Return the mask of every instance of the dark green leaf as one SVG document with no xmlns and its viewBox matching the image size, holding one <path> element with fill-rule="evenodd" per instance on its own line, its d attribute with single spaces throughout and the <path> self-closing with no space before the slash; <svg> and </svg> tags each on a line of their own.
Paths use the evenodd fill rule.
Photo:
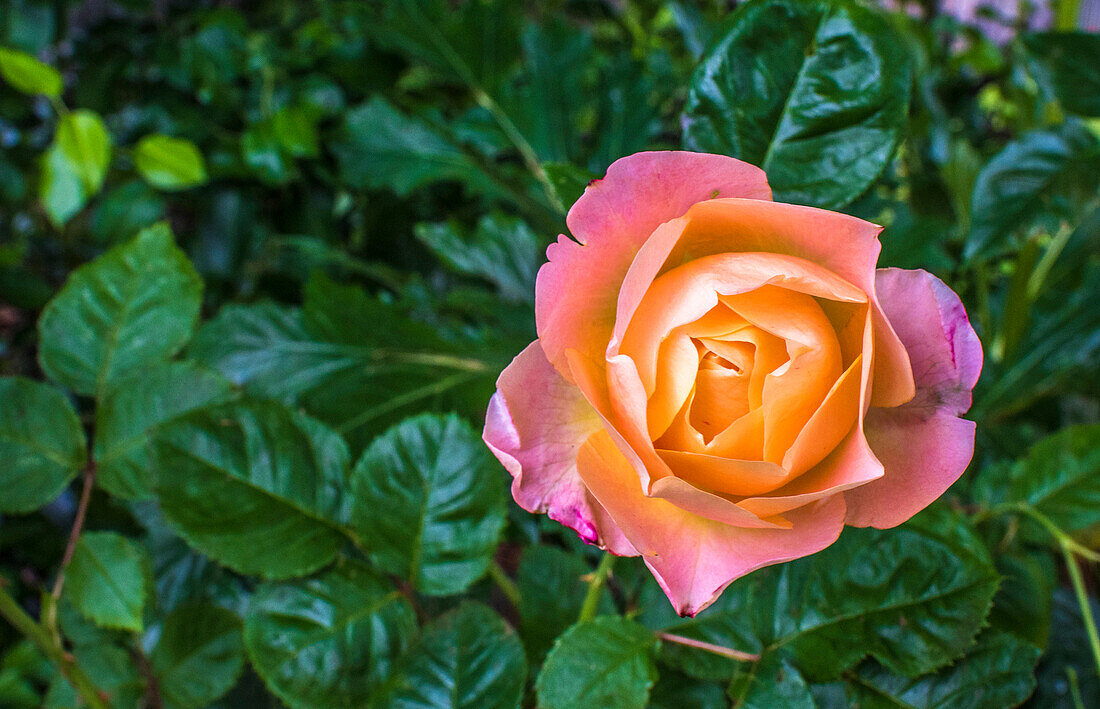
<svg viewBox="0 0 1100 709">
<path fill-rule="evenodd" d="M 378 95 L 346 114 L 341 138 L 333 146 L 343 180 L 354 188 L 388 189 L 403 196 L 428 183 L 444 180 L 458 181 L 469 188 L 493 191 L 492 184 L 474 161 L 438 130 L 423 120 L 403 114 Z"/>
<path fill-rule="evenodd" d="M 86 196 L 94 196 L 102 186 L 111 157 L 112 142 L 106 127 L 98 114 L 87 110 L 77 110 L 63 115 L 59 123 L 55 140 L 80 182 Z"/>
<path fill-rule="evenodd" d="M 237 615 L 225 609 L 205 604 L 191 604 L 179 607 L 166 617 L 155 648 L 150 658 L 161 694 L 172 706 L 184 709 L 205 707 L 231 689 L 244 666 L 244 652 L 241 622 Z"/>
<path fill-rule="evenodd" d="M 505 299 L 520 302 L 533 302 L 535 275 L 543 259 L 537 238 L 524 221 L 499 214 L 490 214 L 481 218 L 475 231 L 469 235 L 463 235 L 460 227 L 452 221 L 418 225 L 415 232 L 418 239 L 432 250 L 439 259 L 457 272 L 486 279 L 494 284 Z"/>
<path fill-rule="evenodd" d="M 1068 531 L 1080 530 L 1100 521 L 1100 424 L 1069 427 L 1044 439 L 1031 448 L 1027 456 L 1012 469 L 1008 494 L 1010 501 L 1025 502 L 1044 514 L 1060 527 Z"/>
<path fill-rule="evenodd" d="M 277 696 L 292 707 L 343 707 L 364 706 L 392 671 L 397 657 L 405 652 L 416 629 L 414 613 L 408 602 L 379 576 L 363 565 L 349 561 L 316 578 L 289 583 L 265 584 L 258 589 L 245 622 L 245 645 L 252 664 L 268 686 Z"/>
<path fill-rule="evenodd" d="M 92 231 L 99 241 L 112 245 L 133 237 L 139 231 L 164 218 L 166 211 L 166 205 L 163 198 L 141 180 L 132 180 L 106 192 L 103 198 L 96 207 L 91 224 Z"/>
<path fill-rule="evenodd" d="M 600 176 L 587 170 L 567 163 L 547 163 L 542 166 L 556 191 L 560 202 L 567 207 L 576 202 L 590 183 Z"/>
<path fill-rule="evenodd" d="M 692 76 L 685 114 L 685 142 L 691 149 L 732 155 L 764 168 L 777 200 L 830 208 L 842 207 L 863 192 L 881 172 L 891 156 L 905 124 L 909 91 L 909 68 L 905 49 L 888 24 L 873 12 L 843 0 L 760 0 L 742 6 Z"/>
<path fill-rule="evenodd" d="M 1023 41 L 1027 50 L 1041 62 L 1047 71 L 1055 93 L 1064 108 L 1068 111 L 1087 116 L 1100 116 L 1100 36 L 1092 33 L 1082 32 L 1045 32 L 1025 35 Z"/>
<path fill-rule="evenodd" d="M 251 126 L 244 133 L 241 140 L 241 151 L 244 162 L 261 181 L 278 185 L 285 184 L 298 175 L 292 155 L 283 148 L 272 121 L 265 121 Z"/>
<path fill-rule="evenodd" d="M 653 688 L 648 706 L 652 709 L 684 709 L 688 707 L 695 709 L 729 709 L 730 703 L 723 688 L 714 683 L 706 683 L 677 672 L 662 668 L 659 678 Z"/>
<path fill-rule="evenodd" d="M 84 433 L 77 415 L 64 395 L 49 385 L 21 378 L 0 377 L 0 462 L 0 512 L 28 512 L 44 505 L 59 495 L 84 465 L 86 455 Z"/>
<path fill-rule="evenodd" d="M 343 539 L 340 526 L 346 517 L 344 491 L 349 458 L 347 446 L 337 435 L 318 422 L 271 402 L 243 402 L 199 410 L 159 428 L 154 438 L 158 498 L 167 521 L 195 548 L 241 573 L 261 575 L 266 578 L 285 578 L 310 573 L 332 562 Z"/>
<path fill-rule="evenodd" d="M 417 644 L 406 657 L 394 680 L 392 689 L 378 705 L 398 709 L 516 709 L 523 694 L 527 670 L 523 648 L 512 629 L 492 610 L 481 604 L 465 604 L 435 620 L 425 628 Z"/>
<path fill-rule="evenodd" d="M 744 709 L 770 709 L 774 707 L 784 707 L 784 709 L 815 709 L 816 705 L 807 682 L 789 660 L 773 653 L 762 662 L 755 666 L 750 674 L 745 675 L 731 688 L 731 692 L 740 699 L 738 706 Z"/>
<path fill-rule="evenodd" d="M 275 113 L 271 119 L 273 132 L 282 149 L 292 156 L 298 158 L 309 158 L 316 157 L 319 152 L 319 140 L 317 132 L 316 120 L 312 113 L 300 107 L 286 107 Z"/>
<path fill-rule="evenodd" d="M 1068 589 L 1059 589 L 1054 592 L 1054 607 L 1051 636 L 1054 640 L 1049 646 L 1037 669 L 1037 686 L 1033 701 L 1028 704 L 1036 709 L 1078 709 L 1082 706 L 1091 707 L 1100 704 L 1100 679 L 1090 646 L 1085 623 L 1073 592 Z M 1100 616 L 1100 603 L 1090 596 L 1089 602 L 1094 619 Z"/>
<path fill-rule="evenodd" d="M 111 532 L 85 532 L 80 538 L 67 571 L 65 589 L 71 602 L 87 617 L 102 627 L 138 631 L 142 630 L 142 614 L 148 595 L 148 578 L 149 562 L 142 549 L 121 535 Z"/>
<path fill-rule="evenodd" d="M 109 384 L 143 366 L 168 358 L 187 342 L 198 317 L 203 284 L 184 254 L 173 243 L 172 235 L 166 225 L 158 225 L 142 232 L 131 241 L 116 247 L 75 271 L 58 294 L 46 307 L 38 324 L 40 341 L 39 360 L 44 370 L 52 379 L 81 394 L 102 394 Z"/>
<path fill-rule="evenodd" d="M 970 649 L 958 662 L 935 673 L 912 679 L 894 674 L 874 662 L 867 663 L 849 677 L 849 705 L 870 709 L 995 709 L 1017 706 L 1031 694 L 1035 687 L 1034 668 L 1040 654 L 1039 649 L 1007 633 L 990 630 L 979 636 L 976 646 Z"/>
<path fill-rule="evenodd" d="M 60 73 L 52 67 L 21 51 L 0 47 L 0 76 L 14 88 L 23 93 L 33 95 L 43 95 L 53 98 L 59 97 L 62 89 L 62 79 Z"/>
<path fill-rule="evenodd" d="M 162 190 L 172 191 L 187 189 L 204 183 L 207 177 L 204 159 L 196 146 L 188 140 L 157 134 L 144 136 L 134 148 L 134 162 L 139 173 L 151 185 Z"/>
<path fill-rule="evenodd" d="M 486 572 L 504 524 L 504 480 L 478 436 L 456 416 L 421 415 L 397 425 L 375 440 L 352 472 L 353 522 L 369 551 L 372 561 L 382 570 L 408 579 L 415 589 L 429 595 L 448 595 L 461 592 Z"/>
<path fill-rule="evenodd" d="M 1100 182 L 1100 141 L 1079 123 L 1071 122 L 1050 130 L 1037 130 L 1026 133 L 1009 143 L 985 165 L 977 177 L 971 201 L 972 228 L 965 247 L 965 254 L 968 258 L 1004 247 L 1012 235 L 1042 212 L 1053 208 L 1065 213 L 1066 207 L 1051 203 L 1063 195 L 1081 194 L 1085 199 L 1094 197 Z"/>
<path fill-rule="evenodd" d="M 559 638 L 543 666 L 536 683 L 539 706 L 545 709 L 572 709 L 576 707 L 601 707 L 607 709 L 627 709 L 644 707 L 657 675 L 654 659 L 656 640 L 654 634 L 633 621 L 617 616 L 601 616 L 590 622 L 576 625 Z"/>
<path fill-rule="evenodd" d="M 229 382 L 218 375 L 187 362 L 169 362 L 157 364 L 119 380 L 108 389 L 96 411 L 95 455 L 97 463 L 97 480 L 109 493 L 126 498 L 149 498 L 153 493 L 153 471 L 148 452 L 149 435 L 152 428 L 196 409 L 228 401 L 233 395 Z"/>
</svg>

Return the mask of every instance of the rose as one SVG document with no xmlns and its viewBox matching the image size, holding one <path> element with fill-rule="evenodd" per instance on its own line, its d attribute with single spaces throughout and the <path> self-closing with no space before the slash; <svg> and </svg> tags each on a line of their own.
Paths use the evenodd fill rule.
<svg viewBox="0 0 1100 709">
<path fill-rule="evenodd" d="M 876 269 L 880 227 L 840 213 L 774 202 L 762 170 L 729 157 L 682 152 L 650 152 L 619 159 L 571 208 L 566 223 L 580 244 L 562 236 L 550 246 L 536 282 L 537 339 L 502 372 L 489 405 L 484 440 L 513 476 L 512 495 L 528 511 L 542 512 L 617 555 L 641 555 L 679 613 L 692 616 L 711 603 L 730 582 L 756 568 L 812 554 L 835 542 L 845 524 L 886 528 L 900 524 L 941 495 L 962 473 L 972 456 L 975 424 L 958 417 L 967 410 L 982 363 L 981 347 L 956 294 L 924 270 Z"/>
</svg>

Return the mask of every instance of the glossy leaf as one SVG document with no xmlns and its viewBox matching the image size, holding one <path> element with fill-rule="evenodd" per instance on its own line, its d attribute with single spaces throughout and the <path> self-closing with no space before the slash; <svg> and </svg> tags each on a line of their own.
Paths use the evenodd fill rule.
<svg viewBox="0 0 1100 709">
<path fill-rule="evenodd" d="M 1057 525 L 1068 531 L 1083 529 L 1100 521 L 1100 424 L 1069 427 L 1044 439 L 1030 449 L 1027 455 L 1011 472 L 1008 494 L 1010 501 L 1024 502 L 1043 513 Z"/>
<path fill-rule="evenodd" d="M 769 709 L 773 707 L 783 707 L 787 709 L 817 709 L 807 681 L 788 660 L 772 653 L 765 661 L 753 666 L 749 675 L 738 678 L 731 687 L 731 691 L 739 700 L 738 706 L 748 709 Z"/>
<path fill-rule="evenodd" d="M 148 449 L 151 430 L 156 426 L 203 407 L 228 401 L 233 395 L 230 384 L 219 375 L 186 362 L 169 362 L 157 364 L 119 380 L 104 395 L 96 411 L 95 455 L 97 462 L 97 481 L 107 491 L 119 497 L 142 499 L 152 497 L 155 482 Z"/>
<path fill-rule="evenodd" d="M 44 371 L 54 380 L 81 394 L 102 394 L 111 383 L 141 367 L 167 359 L 181 348 L 189 338 L 198 316 L 203 285 L 185 255 L 173 243 L 172 235 L 166 225 L 157 225 L 140 233 L 132 240 L 113 249 L 75 271 L 55 298 L 47 305 L 38 323 L 40 341 L 39 360 Z"/>
<path fill-rule="evenodd" d="M 1043 211 L 1050 209 L 1053 201 L 1064 199 L 1063 194 L 1094 195 L 1099 185 L 1100 141 L 1079 123 L 1071 122 L 1053 129 L 1031 131 L 1010 142 L 981 169 L 976 180 L 971 201 L 972 228 L 967 240 L 964 255 L 969 258 L 1005 247 L 1014 233 Z"/>
<path fill-rule="evenodd" d="M 497 214 L 481 217 L 475 230 L 470 235 L 463 235 L 461 228 L 452 222 L 421 224 L 416 227 L 416 236 L 445 264 L 459 273 L 482 278 L 493 283 L 505 299 L 521 302 L 533 302 L 535 276 L 543 256 L 536 236 L 523 221 Z"/>
<path fill-rule="evenodd" d="M 621 709 L 645 707 L 650 690 L 657 678 L 654 656 L 657 642 L 653 633 L 633 621 L 617 616 L 601 616 L 587 623 L 576 625 L 561 636 L 548 656 L 537 679 L 536 686 L 539 706 L 548 709 L 561 709 L 585 706 Z"/>
<path fill-rule="evenodd" d="M 80 181 L 85 194 L 89 196 L 95 195 L 101 188 L 110 162 L 112 149 L 112 140 L 102 119 L 98 114 L 87 110 L 78 110 L 64 114 L 59 122 L 55 140 Z"/>
<path fill-rule="evenodd" d="M 191 604 L 179 607 L 165 618 L 156 646 L 150 658 L 159 689 L 169 704 L 182 709 L 205 707 L 229 691 L 236 682 L 244 664 L 244 650 L 241 619 L 231 611 L 208 604 Z"/>
<path fill-rule="evenodd" d="M 527 668 L 523 648 L 513 630 L 492 610 L 482 605 L 470 602 L 438 618 L 424 629 L 418 642 L 407 655 L 391 684 L 392 689 L 377 705 L 398 709 L 514 709 L 519 706 L 524 688 Z"/>
<path fill-rule="evenodd" d="M 44 505 L 59 495 L 84 466 L 86 456 L 84 432 L 72 405 L 61 392 L 46 384 L 16 377 L 0 377 L 0 462 L 0 512 L 28 512 Z"/>
<path fill-rule="evenodd" d="M 685 145 L 694 150 L 732 155 L 764 168 L 777 200 L 830 208 L 845 206 L 865 190 L 882 171 L 893 152 L 905 123 L 909 91 L 909 67 L 904 47 L 881 16 L 844 0 L 759 0 L 740 7 L 692 76 L 684 118 Z"/>
<path fill-rule="evenodd" d="M 158 429 L 154 439 L 158 499 L 167 521 L 196 549 L 241 573 L 276 579 L 308 574 L 332 562 L 343 540 L 341 525 L 345 517 L 344 486 L 350 454 L 340 437 L 318 422 L 271 402 L 243 402 L 198 410 Z"/>
<path fill-rule="evenodd" d="M 62 88 L 62 78 L 58 71 L 27 53 L 0 46 L 0 76 L 15 89 L 26 94 L 47 96 L 54 99 L 60 96 Z"/>
<path fill-rule="evenodd" d="M 416 627 L 415 616 L 408 602 L 379 575 L 362 565 L 350 560 L 315 578 L 293 582 L 264 584 L 257 591 L 245 621 L 245 645 L 252 664 L 272 692 L 292 707 L 364 706 L 390 674 L 398 657 L 407 650 Z"/>
<path fill-rule="evenodd" d="M 198 148 L 189 140 L 158 134 L 144 136 L 134 148 L 134 164 L 141 176 L 151 185 L 159 189 L 169 191 L 182 190 L 203 184 L 207 179 L 205 162 Z"/>
<path fill-rule="evenodd" d="M 847 529 L 838 542 L 816 555 L 749 576 L 728 588 L 716 604 L 693 619 L 669 628 L 669 632 L 751 652 L 759 651 L 746 643 L 746 638 L 756 636 L 765 655 L 781 649 L 790 654 L 797 668 L 812 681 L 834 679 L 869 654 L 898 673 L 911 676 L 922 674 L 953 660 L 965 650 L 984 623 L 999 579 L 984 548 L 955 516 L 932 511 L 905 528 L 883 532 L 867 529 Z M 699 651 L 683 649 L 678 666 L 692 674 Z"/>
<path fill-rule="evenodd" d="M 423 415 L 398 424 L 376 439 L 356 465 L 351 477 L 353 523 L 378 568 L 407 579 L 417 591 L 430 595 L 449 595 L 463 591 L 486 572 L 504 524 L 504 480 L 478 436 L 456 416 Z"/>
<path fill-rule="evenodd" d="M 1076 32 L 1045 32 L 1026 35 L 1023 41 L 1027 51 L 1038 59 L 1047 71 L 1055 93 L 1064 108 L 1068 111 L 1087 116 L 1100 116 L 1100 36 L 1093 33 L 1080 31 Z"/>
<path fill-rule="evenodd" d="M 102 627 L 139 631 L 143 628 L 142 613 L 149 596 L 148 579 L 148 560 L 141 548 L 121 535 L 111 532 L 86 532 L 81 535 L 66 573 L 65 589 L 71 602 L 87 617 Z"/>
</svg>

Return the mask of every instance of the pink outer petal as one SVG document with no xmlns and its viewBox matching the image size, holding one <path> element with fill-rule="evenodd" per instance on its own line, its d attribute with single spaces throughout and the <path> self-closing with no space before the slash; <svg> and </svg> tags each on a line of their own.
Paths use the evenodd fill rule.
<svg viewBox="0 0 1100 709">
<path fill-rule="evenodd" d="M 956 417 L 969 409 L 972 389 L 981 373 L 982 349 L 957 295 L 931 274 L 918 270 L 883 269 L 878 272 L 877 287 L 884 309 L 909 353 L 918 390 L 912 401 L 897 408 L 872 408 L 867 415 L 865 430 L 869 443 L 886 470 L 883 478 L 844 493 L 848 503 L 848 525 L 887 528 L 901 524 L 943 494 L 963 473 L 973 454 L 975 423 Z"/>
<path fill-rule="evenodd" d="M 843 527 L 845 504 L 842 494 L 810 504 L 790 514 L 791 529 L 749 529 L 722 524 L 690 513 L 663 499 L 646 497 L 641 492 L 633 469 L 604 430 L 593 435 L 582 448 L 578 460 L 578 470 L 586 484 L 620 526 L 626 536 L 639 552 L 679 614 L 693 616 L 711 604 L 726 586 L 736 579 L 761 567 L 802 557 L 817 552 L 833 543 Z"/>
<path fill-rule="evenodd" d="M 573 348 L 592 358 L 601 355 L 611 335 L 620 285 L 639 248 L 660 225 L 683 215 L 695 203 L 717 197 L 740 197 L 768 201 L 772 196 L 762 169 L 726 156 L 687 152 L 665 151 L 636 153 L 612 163 L 604 179 L 593 181 L 569 211 L 567 225 L 579 244 L 563 236 L 546 250 L 549 261 L 539 271 L 536 284 L 536 320 L 539 337 L 550 361 L 563 376 L 570 377 L 564 351 Z"/>
<path fill-rule="evenodd" d="M 577 453 L 584 441 L 603 426 L 600 419 L 577 388 L 565 380 L 549 365 L 537 340 L 523 350 L 503 372 L 497 382 L 498 390 L 490 400 L 483 439 L 513 477 L 512 494 L 518 505 L 531 512 L 547 512 L 550 518 L 576 531 L 584 542 L 599 544 L 619 555 L 638 555 L 619 529 L 585 487 L 577 472 Z"/>
</svg>

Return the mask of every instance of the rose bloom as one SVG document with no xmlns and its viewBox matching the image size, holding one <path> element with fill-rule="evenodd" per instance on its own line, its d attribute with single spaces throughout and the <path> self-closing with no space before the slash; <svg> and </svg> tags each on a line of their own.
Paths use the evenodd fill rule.
<svg viewBox="0 0 1100 709">
<path fill-rule="evenodd" d="M 683 152 L 646 152 L 621 159 L 589 187 L 568 213 L 567 224 L 576 241 L 561 235 L 536 277 L 537 338 L 504 370 L 489 405 L 484 440 L 513 476 L 512 496 L 527 511 L 542 512 L 616 555 L 641 555 L 680 615 L 693 615 L 711 604 L 729 583 L 754 569 L 815 553 L 835 542 L 844 526 L 896 527 L 937 498 L 962 474 L 973 454 L 975 423 L 958 417 L 968 409 L 982 362 L 982 350 L 957 294 L 925 270 L 876 269 L 880 227 L 848 215 L 774 201 L 762 170 L 726 156 Z"/>
</svg>

